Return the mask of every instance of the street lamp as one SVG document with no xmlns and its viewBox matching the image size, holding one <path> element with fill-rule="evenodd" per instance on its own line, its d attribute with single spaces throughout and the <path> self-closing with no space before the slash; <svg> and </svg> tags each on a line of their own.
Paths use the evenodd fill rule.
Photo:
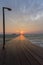
<svg viewBox="0 0 43 65">
<path fill-rule="evenodd" d="M 4 7 L 2 8 L 3 12 L 3 50 L 5 47 L 5 11 L 4 10 L 6 9 L 10 11 L 11 11 L 11 9 L 7 7 Z"/>
</svg>

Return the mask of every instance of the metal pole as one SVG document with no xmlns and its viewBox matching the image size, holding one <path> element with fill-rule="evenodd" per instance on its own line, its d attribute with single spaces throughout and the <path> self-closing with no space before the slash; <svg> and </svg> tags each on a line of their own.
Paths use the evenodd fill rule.
<svg viewBox="0 0 43 65">
<path fill-rule="evenodd" d="M 3 9 L 3 49 L 5 49 L 5 17 L 4 6 Z"/>
<path fill-rule="evenodd" d="M 5 49 L 5 13 L 4 9 L 9 9 L 7 10 L 11 11 L 11 9 L 7 7 L 3 7 L 2 11 L 3 9 L 3 49 Z"/>
</svg>

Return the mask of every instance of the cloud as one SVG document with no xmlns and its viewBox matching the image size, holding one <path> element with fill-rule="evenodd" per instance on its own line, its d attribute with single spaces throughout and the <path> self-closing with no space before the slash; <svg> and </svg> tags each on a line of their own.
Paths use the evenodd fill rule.
<svg viewBox="0 0 43 65">
<path fill-rule="evenodd" d="M 43 13 L 37 14 L 39 13 L 36 14 L 31 16 L 32 21 L 38 20 L 42 18 L 43 17 Z"/>
</svg>

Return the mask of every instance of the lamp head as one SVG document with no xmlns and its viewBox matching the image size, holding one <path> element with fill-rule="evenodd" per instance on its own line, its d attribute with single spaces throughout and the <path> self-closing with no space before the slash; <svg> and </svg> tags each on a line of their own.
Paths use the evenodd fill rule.
<svg viewBox="0 0 43 65">
<path fill-rule="evenodd" d="M 10 8 L 6 8 L 10 11 L 13 9 Z"/>
<path fill-rule="evenodd" d="M 12 9 L 7 7 L 3 7 L 3 9 L 8 9 L 10 12 Z"/>
</svg>

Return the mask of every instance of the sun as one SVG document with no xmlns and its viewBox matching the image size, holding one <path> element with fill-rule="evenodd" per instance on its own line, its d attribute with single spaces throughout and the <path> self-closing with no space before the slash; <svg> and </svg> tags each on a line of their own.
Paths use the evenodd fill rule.
<svg viewBox="0 0 43 65">
<path fill-rule="evenodd" d="M 20 33 L 21 35 L 25 33 L 23 32 L 22 30 Z"/>
</svg>

